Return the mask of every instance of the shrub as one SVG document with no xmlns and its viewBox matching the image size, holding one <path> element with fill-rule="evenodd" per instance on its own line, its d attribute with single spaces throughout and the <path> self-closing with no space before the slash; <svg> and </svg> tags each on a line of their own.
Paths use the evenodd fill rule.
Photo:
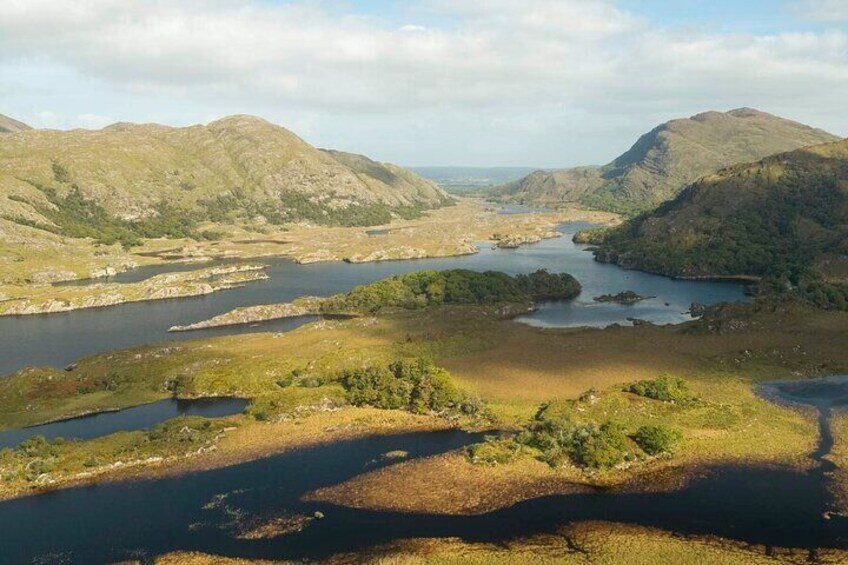
<svg viewBox="0 0 848 565">
<path fill-rule="evenodd" d="M 56 442 L 52 443 L 43 436 L 34 436 L 22 442 L 16 447 L 16 451 L 29 457 L 46 458 L 58 456 L 58 447 Z"/>
<path fill-rule="evenodd" d="M 568 450 L 573 461 L 580 466 L 592 468 L 607 468 L 612 467 L 622 462 L 628 454 L 627 447 L 627 437 L 622 426 L 615 422 L 609 421 L 598 426 L 594 423 L 584 425 L 576 427 L 572 434 L 571 444 Z"/>
<path fill-rule="evenodd" d="M 636 381 L 625 386 L 623 390 L 643 397 L 666 402 L 675 402 L 682 403 L 694 401 L 696 398 L 691 392 L 686 381 L 680 378 L 668 376 L 661 376 L 655 379 Z"/>
<path fill-rule="evenodd" d="M 682 434 L 678 431 L 665 426 L 651 425 L 640 427 L 633 436 L 633 440 L 637 443 L 642 450 L 649 455 L 657 455 L 665 453 L 671 453 L 682 438 Z"/>
<path fill-rule="evenodd" d="M 516 460 L 520 455 L 524 447 L 514 437 L 504 438 L 500 438 L 492 436 L 487 436 L 484 442 L 471 445 L 466 448 L 466 455 L 473 464 L 494 466 L 500 464 L 507 464 Z"/>
</svg>

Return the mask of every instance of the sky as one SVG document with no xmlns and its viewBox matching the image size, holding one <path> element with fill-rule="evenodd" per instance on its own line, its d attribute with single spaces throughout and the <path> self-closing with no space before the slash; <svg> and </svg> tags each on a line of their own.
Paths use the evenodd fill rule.
<svg viewBox="0 0 848 565">
<path fill-rule="evenodd" d="M 118 121 L 155 122 L 178 126 L 205 123 L 230 114 L 255 114 L 290 129 L 314 145 L 350 151 L 409 166 L 527 166 L 547 168 L 606 163 L 632 145 L 638 136 L 667 120 L 707 111 L 751 106 L 848 137 L 848 0 L 279 0 L 1 0 L 0 5 L 0 112 L 40 128 L 99 128 Z"/>
</svg>

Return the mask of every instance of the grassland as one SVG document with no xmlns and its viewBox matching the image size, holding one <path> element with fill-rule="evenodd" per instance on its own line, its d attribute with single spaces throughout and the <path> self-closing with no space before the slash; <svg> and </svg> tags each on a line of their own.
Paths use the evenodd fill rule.
<svg viewBox="0 0 848 565">
<path fill-rule="evenodd" d="M 627 491 L 676 490 L 702 465 L 733 463 L 809 468 L 818 433 L 815 413 L 775 405 L 756 396 L 751 386 L 761 380 L 846 372 L 848 353 L 844 347 L 848 318 L 842 313 L 803 309 L 749 312 L 743 324 L 717 327 L 711 322 L 668 327 L 544 330 L 502 319 L 497 306 L 442 306 L 341 320 L 321 320 L 291 332 L 240 335 L 106 353 L 81 360 L 70 370 L 29 369 L 0 380 L 0 427 L 28 425 L 89 411 L 124 407 L 163 398 L 226 395 L 253 399 L 246 413 L 218 421 L 174 420 L 158 430 L 116 434 L 94 440 L 0 452 L 0 496 L 8 497 L 90 481 L 146 478 L 224 466 L 303 446 L 378 433 L 441 429 L 461 425 L 517 431 L 527 424 L 543 403 L 598 421 L 614 418 L 631 431 L 646 423 L 667 425 L 682 432 L 683 441 L 671 456 L 641 457 L 611 469 L 588 470 L 569 464 L 550 466 L 529 449 L 498 465 L 475 464 L 462 452 L 397 463 L 306 495 L 309 499 L 362 508 L 469 515 L 484 512 L 535 496 L 585 491 L 599 486 Z M 701 559 L 703 563 L 753 563 L 762 558 L 762 548 L 746 548 L 718 540 L 682 540 L 660 532 L 607 524 L 576 524 L 567 533 L 514 542 L 506 546 L 469 545 L 452 540 L 411 541 L 375 550 L 375 554 L 339 557 L 340 562 L 370 559 L 379 563 L 416 563 L 424 559 L 447 563 L 516 562 L 533 553 L 551 562 L 630 563 Z M 345 369 L 386 364 L 397 359 L 424 357 L 449 370 L 456 385 L 487 402 L 486 417 L 460 420 L 348 405 L 346 393 L 332 376 Z M 699 402 L 671 404 L 623 392 L 623 384 L 663 374 L 685 378 Z M 837 420 L 833 458 L 840 464 L 845 456 L 846 422 Z M 799 562 L 803 557 L 789 552 L 775 557 L 784 562 Z M 821 562 L 839 562 L 845 555 L 820 553 Z M 198 564 L 215 557 L 192 555 Z M 433 476 L 439 476 L 441 488 L 433 489 Z"/>
<path fill-rule="evenodd" d="M 425 357 L 448 369 L 462 389 L 486 399 L 494 426 L 517 429 L 527 423 L 543 402 L 571 402 L 591 387 L 598 391 L 596 400 L 579 407 L 587 417 L 602 419 L 613 416 L 632 428 L 646 422 L 662 422 L 684 431 L 684 444 L 675 456 L 636 462 L 631 468 L 589 473 L 568 466 L 540 478 L 582 484 L 622 484 L 637 475 L 673 467 L 686 468 L 709 462 L 741 461 L 804 466 L 818 436 L 814 416 L 774 405 L 756 397 L 750 387 L 758 380 L 845 371 L 848 359 L 841 337 L 848 328 L 848 319 L 837 313 L 803 311 L 790 314 L 760 313 L 748 328 L 732 334 L 704 334 L 692 327 L 611 328 L 604 330 L 542 330 L 500 319 L 496 307 L 440 307 L 345 320 L 323 320 L 284 334 L 251 334 L 113 352 L 81 360 L 71 371 L 29 369 L 0 380 L 0 425 L 13 428 L 97 410 L 120 408 L 177 395 L 183 397 L 226 395 L 255 399 L 239 427 L 254 433 L 268 422 L 284 422 L 295 412 L 326 404 L 345 404 L 337 385 L 321 379 L 347 368 L 384 364 L 399 358 Z M 650 401 L 621 391 L 622 384 L 660 374 L 683 375 L 703 402 L 686 407 Z M 522 460 L 497 471 L 522 481 L 530 463 Z M 235 442 L 218 445 L 218 452 L 261 454 Z M 9 493 L 32 487 L 26 482 L 3 483 Z M 295 371 L 302 386 L 280 386 Z M 469 476 L 483 471 L 464 463 L 459 468 Z M 404 466 L 388 473 L 402 481 Z M 262 448 L 272 452 L 279 436 Z M 412 465 L 444 465 L 445 461 L 424 462 Z"/>
</svg>

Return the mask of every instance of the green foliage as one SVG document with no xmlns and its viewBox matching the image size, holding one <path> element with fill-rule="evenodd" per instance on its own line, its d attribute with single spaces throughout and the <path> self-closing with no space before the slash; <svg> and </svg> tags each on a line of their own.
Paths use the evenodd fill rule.
<svg viewBox="0 0 848 565">
<path fill-rule="evenodd" d="M 613 467 L 626 459 L 629 454 L 627 447 L 627 437 L 622 426 L 614 421 L 609 421 L 598 426 L 595 422 L 577 426 L 572 433 L 570 448 L 570 454 L 574 462 L 583 467 L 594 468 L 608 468 Z"/>
<path fill-rule="evenodd" d="M 52 206 L 31 203 L 36 210 L 55 226 L 43 225 L 20 218 L 7 218 L 18 223 L 70 237 L 79 238 L 91 238 L 104 245 L 119 243 L 126 249 L 140 244 L 142 238 L 199 238 L 195 231 L 197 219 L 194 215 L 163 202 L 156 207 L 156 214 L 142 220 L 130 221 L 110 216 L 107 211 L 94 200 L 86 198 L 77 184 L 71 184 L 66 194 L 61 196 L 55 188 L 31 182 L 32 185 L 43 193 Z M 70 176 L 60 164 L 54 162 L 54 175 L 70 183 Z"/>
<path fill-rule="evenodd" d="M 34 436 L 24 441 L 15 448 L 16 451 L 28 457 L 41 458 L 57 457 L 58 453 L 58 446 L 63 443 L 61 441 L 51 442 L 43 436 Z"/>
<path fill-rule="evenodd" d="M 666 453 L 672 453 L 682 438 L 681 432 L 661 425 L 641 426 L 633 436 L 633 439 L 642 450 L 649 455 L 658 455 Z"/>
<path fill-rule="evenodd" d="M 495 466 L 493 465 L 506 464 L 513 462 L 519 458 L 525 447 L 513 437 L 507 437 L 503 438 L 492 436 L 487 436 L 484 442 L 470 445 L 465 449 L 466 455 L 473 464 Z"/>
<path fill-rule="evenodd" d="M 357 406 L 369 406 L 385 409 L 402 409 L 417 413 L 446 413 L 474 415 L 481 409 L 478 403 L 470 399 L 453 385 L 449 373 L 425 360 L 420 359 L 415 361 L 397 361 L 385 367 L 372 367 L 345 371 L 339 380 L 347 393 L 348 402 Z"/>
<path fill-rule="evenodd" d="M 575 419 L 572 411 L 544 404 L 537 413 L 534 420 L 518 438 L 519 441 L 540 451 L 542 459 L 555 468 L 569 462 L 582 467 L 595 469 L 612 467 L 631 457 L 624 428 L 616 422 L 608 421 L 601 424 L 592 421 L 580 422 Z"/>
<path fill-rule="evenodd" d="M 571 298 L 580 292 L 580 284 L 568 274 L 552 274 L 544 270 L 530 274 L 513 277 L 501 272 L 489 271 L 481 273 L 468 270 L 448 270 L 444 271 L 425 271 L 395 276 L 370 284 L 357 287 L 347 294 L 333 296 L 322 303 L 321 309 L 325 313 L 361 312 L 374 313 L 384 308 L 395 308 L 416 309 L 434 305 L 453 304 L 487 304 L 528 302 L 538 299 Z"/>
<path fill-rule="evenodd" d="M 248 219 L 262 215 L 270 224 L 279 225 L 294 222 L 311 222 L 323 225 L 350 227 L 363 227 L 381 225 L 391 222 L 395 216 L 405 219 L 417 219 L 431 207 L 424 204 L 392 207 L 383 203 L 351 204 L 345 207 L 332 207 L 327 203 L 338 196 L 332 192 L 325 194 L 321 198 L 295 191 L 288 191 L 281 195 L 279 204 L 271 203 L 259 203 L 251 199 L 241 188 L 235 188 L 228 194 L 205 200 L 201 202 L 206 211 L 206 217 L 215 222 L 230 222 L 240 219 Z"/>
<path fill-rule="evenodd" d="M 643 397 L 666 402 L 687 403 L 696 400 L 696 397 L 692 394 L 686 381 L 680 378 L 664 375 L 652 380 L 643 380 L 634 382 L 629 384 L 624 387 L 624 391 L 632 393 Z"/>
<path fill-rule="evenodd" d="M 169 443 L 205 443 L 219 433 L 227 424 L 226 420 L 210 419 L 199 417 L 180 417 L 169 420 L 158 425 L 146 432 L 147 440 Z"/>
<path fill-rule="evenodd" d="M 180 374 L 166 382 L 166 388 L 176 398 L 186 397 L 194 394 L 195 390 L 195 380 L 193 376 L 185 374 Z"/>
</svg>

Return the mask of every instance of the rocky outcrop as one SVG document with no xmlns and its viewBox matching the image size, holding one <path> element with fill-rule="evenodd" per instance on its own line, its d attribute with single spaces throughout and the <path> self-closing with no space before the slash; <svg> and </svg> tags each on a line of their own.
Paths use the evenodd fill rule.
<svg viewBox="0 0 848 565">
<path fill-rule="evenodd" d="M 345 261 L 351 263 L 361 263 L 392 260 L 419 259 L 427 257 L 428 255 L 427 251 L 423 249 L 407 246 L 400 246 L 377 250 L 367 254 L 356 254 L 346 258 Z"/>
<path fill-rule="evenodd" d="M 291 303 L 264 305 L 237 308 L 229 312 L 219 315 L 207 320 L 183 326 L 179 325 L 169 328 L 168 332 L 179 332 L 199 330 L 225 326 L 242 325 L 280 319 L 319 314 L 321 305 L 324 299 L 316 297 L 302 297 Z"/>
<path fill-rule="evenodd" d="M 324 249 L 300 255 L 295 257 L 295 261 L 300 264 L 311 264 L 321 262 L 337 261 L 341 259 L 334 253 L 328 250 Z"/>
<path fill-rule="evenodd" d="M 508 249 L 517 248 L 523 245 L 538 243 L 544 239 L 549 239 L 561 237 L 559 232 L 549 230 L 540 233 L 520 234 L 493 234 L 492 239 L 496 241 L 496 246 L 500 248 L 506 248 Z"/>
<path fill-rule="evenodd" d="M 67 287 L 58 292 L 52 287 L 52 296 L 41 298 L 37 296 L 37 289 L 33 289 L 32 296 L 20 298 L 11 298 L 0 304 L 0 315 L 26 315 L 65 312 L 82 309 L 110 306 L 131 302 L 199 296 L 242 286 L 247 283 L 268 278 L 264 271 L 265 265 L 241 265 L 240 266 L 218 267 L 183 273 L 168 273 L 152 277 L 144 281 L 126 284 L 95 284 L 82 287 Z"/>
</svg>

